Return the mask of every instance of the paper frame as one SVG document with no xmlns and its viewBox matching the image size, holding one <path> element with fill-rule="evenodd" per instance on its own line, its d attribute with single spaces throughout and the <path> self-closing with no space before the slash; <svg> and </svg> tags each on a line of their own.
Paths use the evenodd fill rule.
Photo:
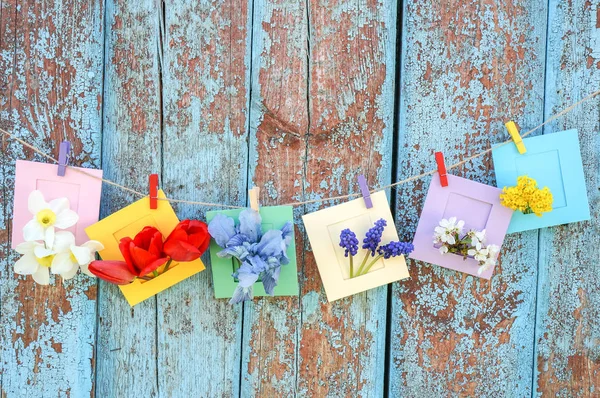
<svg viewBox="0 0 600 398">
<path fill-rule="evenodd" d="M 85 228 L 97 222 L 99 218 L 99 214 L 102 184 L 101 179 L 103 174 L 102 170 L 74 167 L 67 167 L 64 176 L 57 176 L 58 165 L 22 160 L 16 160 L 11 245 L 13 249 L 24 240 L 22 233 L 24 227 L 33 217 L 28 208 L 28 197 L 32 191 L 39 189 L 47 202 L 54 199 L 69 196 L 64 192 L 65 184 L 75 185 L 79 188 L 75 207 L 70 199 L 70 208 L 79 215 L 79 219 L 75 226 L 66 230 L 74 233 L 77 244 L 82 244 L 88 240 Z M 43 181 L 53 184 L 62 185 L 63 191 L 56 193 L 46 187 L 38 187 L 38 181 Z"/>
<path fill-rule="evenodd" d="M 103 260 L 124 260 L 118 246 L 124 230 L 143 219 L 154 221 L 149 223 L 145 222 L 142 224 L 154 226 L 162 233 L 165 239 L 179 222 L 179 220 L 169 202 L 162 200 L 157 200 L 157 209 L 150 210 L 149 197 L 144 197 L 87 228 L 86 231 L 90 238 L 101 242 L 105 246 L 104 250 L 98 252 Z M 149 281 L 142 281 L 138 279 L 128 285 L 118 286 L 131 307 L 206 269 L 200 258 L 189 262 L 181 263 L 173 262 L 167 272 Z M 137 232 L 141 231 L 141 227 L 137 226 L 134 231 L 125 235 L 132 238 Z M 164 191 L 158 190 L 158 199 L 166 199 Z M 119 234 L 119 239 L 114 235 Z"/>
<path fill-rule="evenodd" d="M 564 195 L 565 206 L 554 208 L 551 212 L 543 213 L 540 218 L 534 214 L 524 214 L 519 211 L 515 211 L 508 229 L 509 233 L 519 232 L 581 221 L 590 220 L 591 216 L 577 130 L 573 129 L 550 134 L 522 139 L 527 151 L 520 155 L 514 144 L 509 144 L 493 149 L 492 153 L 497 183 L 498 188 L 517 185 L 517 176 L 526 175 L 537 180 L 540 188 L 548 186 L 555 197 L 555 203 L 562 204 Z M 541 159 L 541 155 L 554 153 L 558 154 L 557 165 Z M 562 186 L 562 192 L 556 188 Z M 517 163 L 521 163 L 520 171 Z M 559 172 L 555 171 L 558 165 Z"/>
<path fill-rule="evenodd" d="M 487 185 L 452 175 L 448 175 L 448 187 L 441 187 L 439 174 L 435 173 L 432 178 L 421 214 L 413 242 L 415 249 L 408 258 L 425 262 L 486 279 L 490 279 L 493 274 L 495 267 L 490 267 L 479 275 L 477 272 L 479 268 L 478 262 L 471 258 L 464 259 L 459 255 L 448 253 L 442 255 L 433 243 L 434 230 L 442 218 L 448 218 L 453 216 L 466 221 L 464 233 L 471 227 L 481 228 L 481 216 L 473 215 L 473 208 L 465 208 L 462 214 L 445 214 L 449 199 L 456 195 L 491 205 L 485 222 L 486 236 L 486 244 L 494 244 L 502 248 L 504 240 L 513 211 L 501 205 L 499 198 L 501 190 L 495 187 Z"/>
<path fill-rule="evenodd" d="M 218 257 L 217 253 L 223 249 L 211 238 L 210 250 L 211 268 L 215 298 L 220 299 L 231 298 L 238 284 L 232 276 L 233 270 L 233 266 L 232 259 Z M 273 296 L 299 296 L 299 290 L 296 252 L 295 233 L 294 228 L 291 242 L 287 250 L 287 254 L 290 261 L 288 264 L 281 266 L 280 276 L 278 281 L 278 285 L 274 288 Z M 258 208 L 262 219 L 263 233 L 266 229 L 280 229 L 289 221 L 293 222 L 293 207 L 289 206 L 271 206 Z M 206 213 L 207 222 L 210 223 L 216 214 L 222 214 L 233 218 L 238 226 L 239 222 L 238 216 L 244 209 L 233 209 L 235 210 L 211 211 Z M 256 297 L 271 296 L 266 293 L 261 282 L 257 281 L 253 287 L 253 295 Z"/>
<path fill-rule="evenodd" d="M 367 210 L 363 197 L 338 205 L 307 214 L 302 217 L 329 303 L 330 302 L 397 281 L 408 278 L 409 274 L 404 256 L 378 260 L 382 263 L 376 270 L 371 269 L 367 274 L 350 279 L 345 279 L 342 267 L 346 265 L 339 263 L 339 254 L 345 250 L 339 246 L 339 239 L 334 241 L 329 230 L 330 225 L 342 223 L 357 217 L 369 217 L 369 226 L 361 230 L 354 230 L 359 240 L 359 251 L 356 257 L 358 264 L 362 261 L 364 250 L 360 248 L 366 232 L 379 219 L 383 218 L 387 223 L 382 236 L 382 244 L 399 240 L 385 191 L 381 191 L 371 195 L 373 207 Z"/>
</svg>

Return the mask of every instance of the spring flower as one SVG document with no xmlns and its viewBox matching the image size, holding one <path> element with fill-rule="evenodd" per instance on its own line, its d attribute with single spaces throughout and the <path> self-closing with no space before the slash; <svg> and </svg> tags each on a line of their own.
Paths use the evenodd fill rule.
<svg viewBox="0 0 600 398">
<path fill-rule="evenodd" d="M 287 253 L 293 234 L 293 223 L 287 222 L 280 230 L 272 229 L 263 233 L 261 225 L 262 221 L 260 214 L 252 209 L 244 209 L 238 216 L 239 222 L 237 226 L 232 218 L 218 213 L 208 225 L 208 231 L 222 249 L 217 255 L 224 258 L 235 258 L 240 267 L 231 275 L 238 280 L 238 284 L 229 303 L 233 304 L 253 299 L 253 286 L 260 278 L 266 293 L 272 295 L 279 279 L 281 266 L 290 263 Z"/>
<path fill-rule="evenodd" d="M 485 241 L 486 230 L 485 229 L 481 231 L 471 230 L 467 233 L 467 235 L 471 241 L 471 246 L 475 246 L 479 243 L 484 243 Z"/>
<path fill-rule="evenodd" d="M 535 214 L 539 217 L 544 213 L 552 210 L 553 197 L 548 187 L 541 189 L 538 188 L 536 180 L 527 176 L 519 176 L 517 179 L 517 185 L 512 187 L 504 187 L 500 196 L 502 205 L 521 212 L 525 214 Z"/>
<path fill-rule="evenodd" d="M 352 256 L 356 255 L 358 251 L 358 240 L 354 232 L 349 229 L 343 229 L 340 235 L 340 241 L 339 246 L 345 249 L 345 257 L 348 257 L 349 253 Z"/>
<path fill-rule="evenodd" d="M 46 248 L 44 244 L 36 241 L 28 241 L 18 245 L 15 250 L 23 256 L 14 264 L 14 272 L 21 275 L 31 275 L 35 282 L 41 285 L 49 285 L 49 272 L 56 253 L 54 250 Z"/>
<path fill-rule="evenodd" d="M 157 268 L 166 263 L 168 259 L 163 250 L 163 237 L 160 231 L 153 227 L 147 226 L 132 239 L 128 237 L 122 238 L 119 244 L 119 248 L 131 273 L 139 277 L 144 276 L 157 270 Z"/>
<path fill-rule="evenodd" d="M 482 247 L 481 243 L 477 243 L 473 248 L 468 250 L 468 255 L 472 257 L 476 260 L 480 262 L 485 262 L 488 257 L 489 252 L 487 248 Z"/>
<path fill-rule="evenodd" d="M 457 236 L 461 234 L 464 226 L 464 221 L 460 220 L 458 222 L 456 217 L 451 217 L 448 219 L 443 219 L 440 221 L 439 226 L 435 228 L 434 233 L 434 238 L 436 241 L 436 243 L 447 243 L 451 245 L 456 243 Z"/>
<path fill-rule="evenodd" d="M 372 228 L 367 231 L 366 236 L 363 241 L 362 248 L 370 251 L 372 256 L 374 256 L 378 246 L 381 240 L 382 234 L 384 229 L 387 224 L 384 219 L 379 219 Z"/>
<path fill-rule="evenodd" d="M 51 266 L 52 273 L 59 274 L 65 279 L 70 279 L 74 277 L 79 269 L 84 273 L 90 276 L 95 276 L 87 269 L 90 263 L 94 258 L 96 252 L 105 248 L 100 242 L 91 240 L 79 246 L 75 245 L 75 238 L 73 234 L 67 231 L 60 231 L 56 233 L 54 249 L 57 253 L 54 257 Z"/>
<path fill-rule="evenodd" d="M 47 246 L 52 247 L 55 233 L 55 228 L 62 229 L 66 229 L 76 224 L 79 218 L 77 214 L 69 208 L 69 202 L 67 198 L 61 198 L 55 199 L 49 202 L 46 202 L 42 193 L 38 190 L 33 190 L 28 197 L 28 208 L 33 217 L 23 228 L 23 236 L 26 242 L 44 240 Z"/>
<path fill-rule="evenodd" d="M 164 252 L 174 261 L 188 262 L 198 259 L 208 248 L 210 241 L 207 225 L 203 222 L 195 220 L 182 220 L 175 228 L 167 238 L 164 243 Z"/>
<path fill-rule="evenodd" d="M 407 255 L 411 253 L 414 249 L 413 243 L 403 242 L 390 242 L 389 244 L 381 246 L 378 250 L 378 254 L 383 255 L 383 259 L 387 259 L 401 255 Z"/>
<path fill-rule="evenodd" d="M 92 261 L 88 268 L 89 272 L 101 279 L 110 283 L 118 285 L 127 285 L 134 281 L 136 277 L 131 271 L 129 265 L 123 261 Z"/>
</svg>

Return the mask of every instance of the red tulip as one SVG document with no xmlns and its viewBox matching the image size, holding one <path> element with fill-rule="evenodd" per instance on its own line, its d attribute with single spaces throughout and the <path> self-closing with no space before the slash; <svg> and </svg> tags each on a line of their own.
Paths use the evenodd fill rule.
<svg viewBox="0 0 600 398">
<path fill-rule="evenodd" d="M 121 239 L 119 246 L 120 250 L 131 273 L 139 277 L 144 276 L 152 272 L 165 263 L 168 259 L 163 250 L 163 236 L 156 228 L 147 226 L 132 239 L 128 237 Z"/>
<path fill-rule="evenodd" d="M 135 279 L 136 275 L 132 274 L 127 263 L 120 261 L 92 261 L 88 266 L 89 271 L 99 278 L 108 282 L 119 285 L 125 285 L 130 283 Z"/>
<path fill-rule="evenodd" d="M 195 220 L 182 220 L 175 228 L 167 238 L 164 244 L 164 252 L 175 261 L 188 262 L 198 259 L 208 248 L 210 241 L 210 237 L 207 225 L 203 222 Z"/>
</svg>

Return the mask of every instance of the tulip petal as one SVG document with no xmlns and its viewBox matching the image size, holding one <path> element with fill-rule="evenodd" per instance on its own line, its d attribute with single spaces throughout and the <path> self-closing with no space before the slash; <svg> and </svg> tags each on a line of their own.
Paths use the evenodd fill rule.
<svg viewBox="0 0 600 398">
<path fill-rule="evenodd" d="M 131 247 L 130 252 L 134 266 L 137 272 L 135 273 L 139 276 L 146 275 L 139 272 L 145 268 L 152 263 L 157 260 L 157 257 L 145 250 L 139 247 Z"/>
<path fill-rule="evenodd" d="M 134 265 L 132 257 L 130 252 L 131 248 L 135 246 L 135 245 L 132 239 L 128 237 L 120 239 L 119 248 L 130 271 L 133 275 L 137 275 L 137 271 Z"/>
<path fill-rule="evenodd" d="M 28 198 L 28 208 L 30 213 L 35 216 L 39 211 L 49 208 L 49 206 L 46 202 L 42 193 L 38 190 L 33 190 L 30 194 Z"/>
<path fill-rule="evenodd" d="M 44 240 L 44 228 L 38 223 L 36 219 L 31 219 L 23 228 L 23 237 L 25 241 L 29 241 Z"/>
<path fill-rule="evenodd" d="M 167 262 L 168 258 L 164 257 L 166 258 L 160 258 L 154 261 L 149 264 L 144 268 L 141 269 L 138 275 L 139 276 L 143 276 L 151 273 L 155 270 L 159 268 L 159 267 Z"/>
<path fill-rule="evenodd" d="M 69 200 L 65 197 L 61 197 L 63 198 L 59 198 L 52 200 L 48 203 L 48 207 L 57 215 L 63 211 L 69 209 L 70 205 Z"/>
<path fill-rule="evenodd" d="M 40 266 L 36 272 L 32 274 L 32 276 L 35 282 L 41 285 L 48 285 L 49 283 L 49 269 L 46 267 Z"/>
<path fill-rule="evenodd" d="M 30 275 L 36 272 L 40 266 L 32 252 L 24 255 L 14 264 L 14 272 L 21 275 Z"/>
<path fill-rule="evenodd" d="M 175 261 L 182 262 L 187 262 L 195 260 L 199 258 L 202 253 L 195 247 L 184 241 L 171 239 L 166 241 L 164 248 L 164 252 Z"/>
<path fill-rule="evenodd" d="M 88 267 L 88 271 L 99 278 L 110 283 L 121 285 L 125 285 L 130 283 L 135 279 L 135 275 L 130 272 L 127 263 L 120 261 L 92 261 Z"/>
<path fill-rule="evenodd" d="M 72 271 L 73 268 L 77 268 L 77 265 L 72 262 L 70 253 L 66 252 L 67 253 L 60 253 L 55 256 L 52 262 L 51 267 L 51 272 L 54 274 L 61 274 L 66 273 Z"/>
<path fill-rule="evenodd" d="M 69 228 L 76 224 L 80 218 L 75 211 L 69 209 L 65 209 L 58 213 L 56 219 L 55 224 L 56 228 L 63 229 Z"/>
</svg>

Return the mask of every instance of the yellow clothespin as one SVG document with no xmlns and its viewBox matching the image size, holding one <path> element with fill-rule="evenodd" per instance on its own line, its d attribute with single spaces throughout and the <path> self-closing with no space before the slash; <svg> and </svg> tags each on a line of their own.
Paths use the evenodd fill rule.
<svg viewBox="0 0 600 398">
<path fill-rule="evenodd" d="M 508 121 L 505 125 L 518 150 L 519 153 L 522 154 L 526 153 L 526 148 L 520 135 L 517 127 L 513 121 Z"/>
<path fill-rule="evenodd" d="M 254 187 L 248 191 L 248 195 L 250 208 L 258 212 L 259 210 L 259 194 L 260 190 L 259 187 Z"/>
</svg>

